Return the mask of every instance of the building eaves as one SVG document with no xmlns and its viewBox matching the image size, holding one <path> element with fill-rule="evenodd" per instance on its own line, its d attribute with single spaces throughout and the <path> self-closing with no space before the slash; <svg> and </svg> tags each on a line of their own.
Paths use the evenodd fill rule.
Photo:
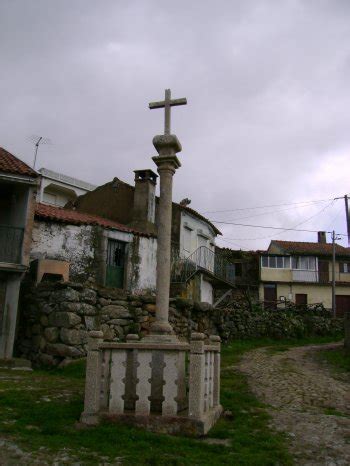
<svg viewBox="0 0 350 466">
<path fill-rule="evenodd" d="M 174 204 L 180 208 L 182 210 L 191 214 L 201 220 L 207 223 L 214 231 L 217 235 L 222 235 L 221 231 L 209 220 L 201 214 L 199 213 L 195 210 L 187 206 L 184 206 L 178 203 L 173 202 L 173 204 Z"/>
<path fill-rule="evenodd" d="M 282 241 L 280 240 L 272 240 L 270 244 L 269 251 L 271 246 L 275 246 L 280 249 L 282 254 L 284 253 L 294 255 L 292 254 L 305 255 L 310 255 L 322 256 L 326 257 L 332 256 L 332 244 L 327 243 L 307 242 Z M 336 243 L 336 255 L 344 257 L 350 257 L 350 250 Z"/>
<path fill-rule="evenodd" d="M 139 236 L 148 237 L 152 237 L 156 236 L 130 228 L 123 224 L 94 215 L 87 214 L 74 210 L 67 209 L 60 207 L 52 206 L 40 203 L 37 203 L 35 210 L 35 218 L 40 219 L 53 221 L 53 222 L 77 225 L 97 225 L 107 229 L 111 229 L 133 234 Z"/>
<path fill-rule="evenodd" d="M 0 147 L 0 172 L 24 176 L 28 176 L 32 178 L 36 178 L 40 175 L 25 163 L 2 147 Z"/>
</svg>

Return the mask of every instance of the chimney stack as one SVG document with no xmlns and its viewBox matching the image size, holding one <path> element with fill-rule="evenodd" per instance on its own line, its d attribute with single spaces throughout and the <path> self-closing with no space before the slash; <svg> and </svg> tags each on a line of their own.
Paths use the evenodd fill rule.
<svg viewBox="0 0 350 466">
<path fill-rule="evenodd" d="M 321 243 L 326 244 L 327 242 L 326 232 L 324 231 L 319 231 L 318 234 L 318 243 Z"/>
<path fill-rule="evenodd" d="M 130 226 L 141 231 L 152 234 L 156 234 L 155 217 L 155 191 L 158 175 L 148 168 L 144 170 L 135 170 L 135 183 L 134 198 L 132 220 Z"/>
</svg>

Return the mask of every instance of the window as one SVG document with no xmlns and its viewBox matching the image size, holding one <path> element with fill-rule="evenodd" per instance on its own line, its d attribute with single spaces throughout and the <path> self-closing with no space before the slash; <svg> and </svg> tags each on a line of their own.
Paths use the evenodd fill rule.
<svg viewBox="0 0 350 466">
<path fill-rule="evenodd" d="M 292 267 L 293 269 L 302 270 L 316 270 L 316 258 L 314 257 L 300 256 L 296 256 L 292 258 Z"/>
<path fill-rule="evenodd" d="M 198 234 L 197 237 L 197 243 L 198 247 L 204 246 L 207 247 L 208 241 L 208 239 L 202 235 Z"/>
<path fill-rule="evenodd" d="M 192 230 L 186 227 L 184 229 L 184 250 L 189 253 L 191 252 L 191 242 Z"/>
<path fill-rule="evenodd" d="M 261 266 L 265 268 L 281 268 L 290 269 L 290 257 L 288 256 L 276 256 L 271 255 L 267 256 L 262 256 L 261 261 Z"/>
<path fill-rule="evenodd" d="M 339 269 L 340 273 L 350 273 L 350 263 L 341 263 L 343 262 L 339 263 Z"/>
<path fill-rule="evenodd" d="M 235 272 L 236 276 L 237 276 L 241 277 L 242 275 L 242 263 L 238 263 L 234 264 L 235 266 Z"/>
</svg>

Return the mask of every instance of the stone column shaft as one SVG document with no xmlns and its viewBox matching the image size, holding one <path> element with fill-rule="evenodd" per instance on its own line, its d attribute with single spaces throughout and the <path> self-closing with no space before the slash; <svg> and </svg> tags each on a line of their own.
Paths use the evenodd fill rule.
<svg viewBox="0 0 350 466">
<path fill-rule="evenodd" d="M 160 192 L 158 234 L 157 265 L 157 275 L 156 316 L 156 320 L 163 324 L 168 324 L 169 302 L 170 281 L 171 239 L 172 200 L 172 180 L 175 170 L 167 165 L 164 166 L 160 165 L 158 169 L 160 180 Z"/>
<path fill-rule="evenodd" d="M 158 213 L 158 230 L 157 253 L 157 269 L 156 292 L 156 319 L 151 328 L 151 335 L 161 335 L 166 336 L 174 333 L 168 319 L 169 313 L 169 301 L 171 262 L 171 237 L 172 215 L 172 188 L 173 176 L 177 168 L 181 165 L 175 153 L 181 151 L 181 146 L 175 135 L 161 135 L 154 138 L 153 143 L 160 156 L 152 157 L 157 166 L 160 179 L 160 195 Z"/>
</svg>

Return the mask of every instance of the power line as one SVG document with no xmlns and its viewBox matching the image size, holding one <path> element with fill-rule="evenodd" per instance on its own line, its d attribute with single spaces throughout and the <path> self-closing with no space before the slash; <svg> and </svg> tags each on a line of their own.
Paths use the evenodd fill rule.
<svg viewBox="0 0 350 466">
<path fill-rule="evenodd" d="M 306 207 L 312 207 L 317 205 L 322 202 L 327 202 L 325 201 L 316 201 L 312 204 L 297 206 L 295 206 L 284 209 L 274 210 L 257 214 L 247 216 L 243 217 L 239 217 L 232 220 L 233 221 L 241 220 L 246 219 L 253 218 L 266 215 L 283 212 L 295 209 Z"/>
<path fill-rule="evenodd" d="M 320 230 L 299 229 L 295 228 L 298 226 L 304 223 L 305 223 L 315 217 L 321 213 L 327 208 L 331 206 L 334 202 L 334 200 L 332 200 L 332 202 L 326 206 L 320 211 L 311 217 L 299 223 L 293 227 L 286 228 L 273 226 L 259 225 L 255 225 L 247 224 L 232 222 L 217 221 L 211 220 L 212 223 L 224 224 L 231 225 L 247 227 L 254 228 L 268 229 L 279 230 L 283 230 L 279 233 L 283 233 L 285 231 L 296 231 L 303 232 L 316 233 Z M 347 236 L 347 234 L 336 233 L 341 236 Z M 243 238 L 241 239 L 236 239 L 239 240 L 246 240 Z M 332 233 L 331 231 L 327 231 L 327 233 Z M 255 238 L 258 239 L 260 238 Z"/>
<path fill-rule="evenodd" d="M 205 214 L 212 213 L 234 212 L 235 211 L 253 210 L 263 208 L 276 207 L 293 205 L 310 204 L 326 201 L 331 201 L 339 198 L 327 198 L 329 199 L 312 200 L 300 202 L 290 203 L 285 203 L 268 205 L 251 207 L 239 208 L 223 210 L 209 211 L 202 212 Z"/>
</svg>

